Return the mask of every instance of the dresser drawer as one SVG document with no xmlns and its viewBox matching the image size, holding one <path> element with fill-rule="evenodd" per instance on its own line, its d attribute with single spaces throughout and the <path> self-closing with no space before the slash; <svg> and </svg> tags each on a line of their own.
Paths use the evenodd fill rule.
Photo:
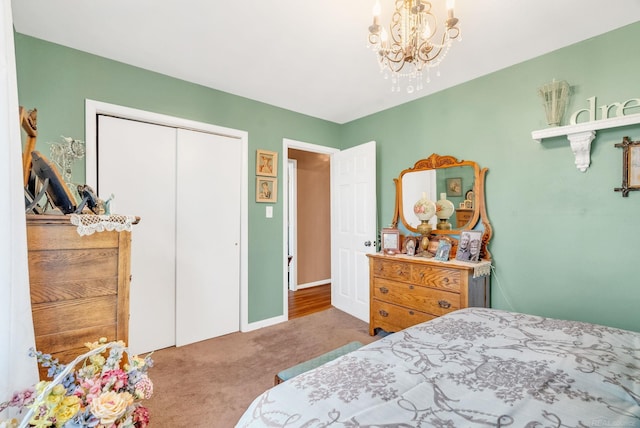
<svg viewBox="0 0 640 428">
<path fill-rule="evenodd" d="M 388 332 L 395 332 L 419 323 L 431 320 L 437 317 L 430 314 L 406 308 L 389 303 L 373 299 L 371 303 L 371 316 L 372 325 L 379 327 Z"/>
<path fill-rule="evenodd" d="M 459 292 L 461 288 L 461 284 L 462 280 L 460 271 L 455 269 L 451 269 L 422 265 L 414 265 L 412 269 L 410 281 L 415 284 L 430 286 L 454 292 Z"/>
<path fill-rule="evenodd" d="M 422 312 L 428 313 L 439 316 L 455 310 L 460 309 L 460 295 L 456 293 L 402 283 L 375 278 L 373 286 L 373 297 L 382 301 L 404 306 L 410 309 L 418 309 Z"/>
<path fill-rule="evenodd" d="M 409 281 L 411 277 L 411 266 L 406 262 L 395 260 L 380 260 L 376 259 L 372 261 L 373 263 L 373 276 L 403 281 Z"/>
</svg>

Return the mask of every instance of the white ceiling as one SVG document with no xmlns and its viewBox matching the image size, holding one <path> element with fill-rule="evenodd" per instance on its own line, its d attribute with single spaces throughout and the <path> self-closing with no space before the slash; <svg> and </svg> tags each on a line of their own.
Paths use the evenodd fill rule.
<svg viewBox="0 0 640 428">
<path fill-rule="evenodd" d="M 411 94 L 391 92 L 390 81 L 383 79 L 374 55 L 367 47 L 366 37 L 374 0 L 227 0 L 12 0 L 14 25 L 17 32 L 241 96 L 337 123 L 344 123 L 441 90 L 608 31 L 640 20 L 640 0 L 457 0 L 456 9 L 463 40 L 455 43 L 440 68 L 441 77 L 434 76 L 422 91 Z M 384 23 L 388 22 L 384 15 L 391 7 L 393 0 L 382 0 Z M 432 0 L 439 9 L 445 0 Z"/>
</svg>

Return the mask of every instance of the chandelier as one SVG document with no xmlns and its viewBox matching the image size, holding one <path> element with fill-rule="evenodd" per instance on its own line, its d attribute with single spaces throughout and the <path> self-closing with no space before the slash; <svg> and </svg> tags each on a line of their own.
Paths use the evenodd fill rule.
<svg viewBox="0 0 640 428">
<path fill-rule="evenodd" d="M 444 28 L 440 28 L 437 20 L 432 10 L 431 2 L 424 0 L 395 0 L 395 9 L 389 26 L 390 36 L 380 22 L 380 15 L 381 11 L 380 0 L 376 0 L 373 12 L 373 23 L 369 28 L 369 34 L 368 38 L 369 46 L 376 54 L 381 70 L 387 79 L 391 74 L 392 92 L 400 91 L 400 79 L 408 79 L 406 90 L 410 93 L 423 88 L 424 73 L 428 84 L 430 82 L 429 69 L 439 66 L 450 48 L 453 40 L 459 37 L 460 31 L 457 25 L 458 19 L 454 17 L 454 0 L 446 0 L 447 18 L 444 22 Z"/>
</svg>

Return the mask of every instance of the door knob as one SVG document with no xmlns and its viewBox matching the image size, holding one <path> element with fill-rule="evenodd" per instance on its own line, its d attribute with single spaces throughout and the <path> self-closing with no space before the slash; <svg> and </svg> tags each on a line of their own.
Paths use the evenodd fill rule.
<svg viewBox="0 0 640 428">
<path fill-rule="evenodd" d="M 365 241 L 364 244 L 364 246 L 369 247 L 373 244 L 372 243 L 371 241 Z"/>
</svg>

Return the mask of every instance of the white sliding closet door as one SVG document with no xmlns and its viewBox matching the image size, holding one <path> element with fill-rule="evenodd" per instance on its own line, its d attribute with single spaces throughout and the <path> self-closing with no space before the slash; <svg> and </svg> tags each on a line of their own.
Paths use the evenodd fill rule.
<svg viewBox="0 0 640 428">
<path fill-rule="evenodd" d="M 114 193 L 114 213 L 136 215 L 141 217 L 141 222 L 133 227 L 132 236 L 129 339 L 130 350 L 135 354 L 175 345 L 175 272 L 176 242 L 175 233 L 176 211 L 176 129 L 106 116 L 99 116 L 97 153 L 98 157 L 97 190 L 103 199 Z"/>
<path fill-rule="evenodd" d="M 114 213 L 139 215 L 142 221 L 134 227 L 132 238 L 129 347 L 133 353 L 142 353 L 175 345 L 183 345 L 240 330 L 240 314 L 241 158 L 242 149 L 240 139 L 105 116 L 98 116 L 97 177 L 98 192 L 103 198 L 114 192 Z"/>
<path fill-rule="evenodd" d="M 179 129 L 177 153 L 177 233 L 176 342 L 178 346 L 238 331 L 240 322 L 239 302 L 240 296 L 240 178 L 241 146 L 238 139 L 205 133 Z"/>
</svg>

